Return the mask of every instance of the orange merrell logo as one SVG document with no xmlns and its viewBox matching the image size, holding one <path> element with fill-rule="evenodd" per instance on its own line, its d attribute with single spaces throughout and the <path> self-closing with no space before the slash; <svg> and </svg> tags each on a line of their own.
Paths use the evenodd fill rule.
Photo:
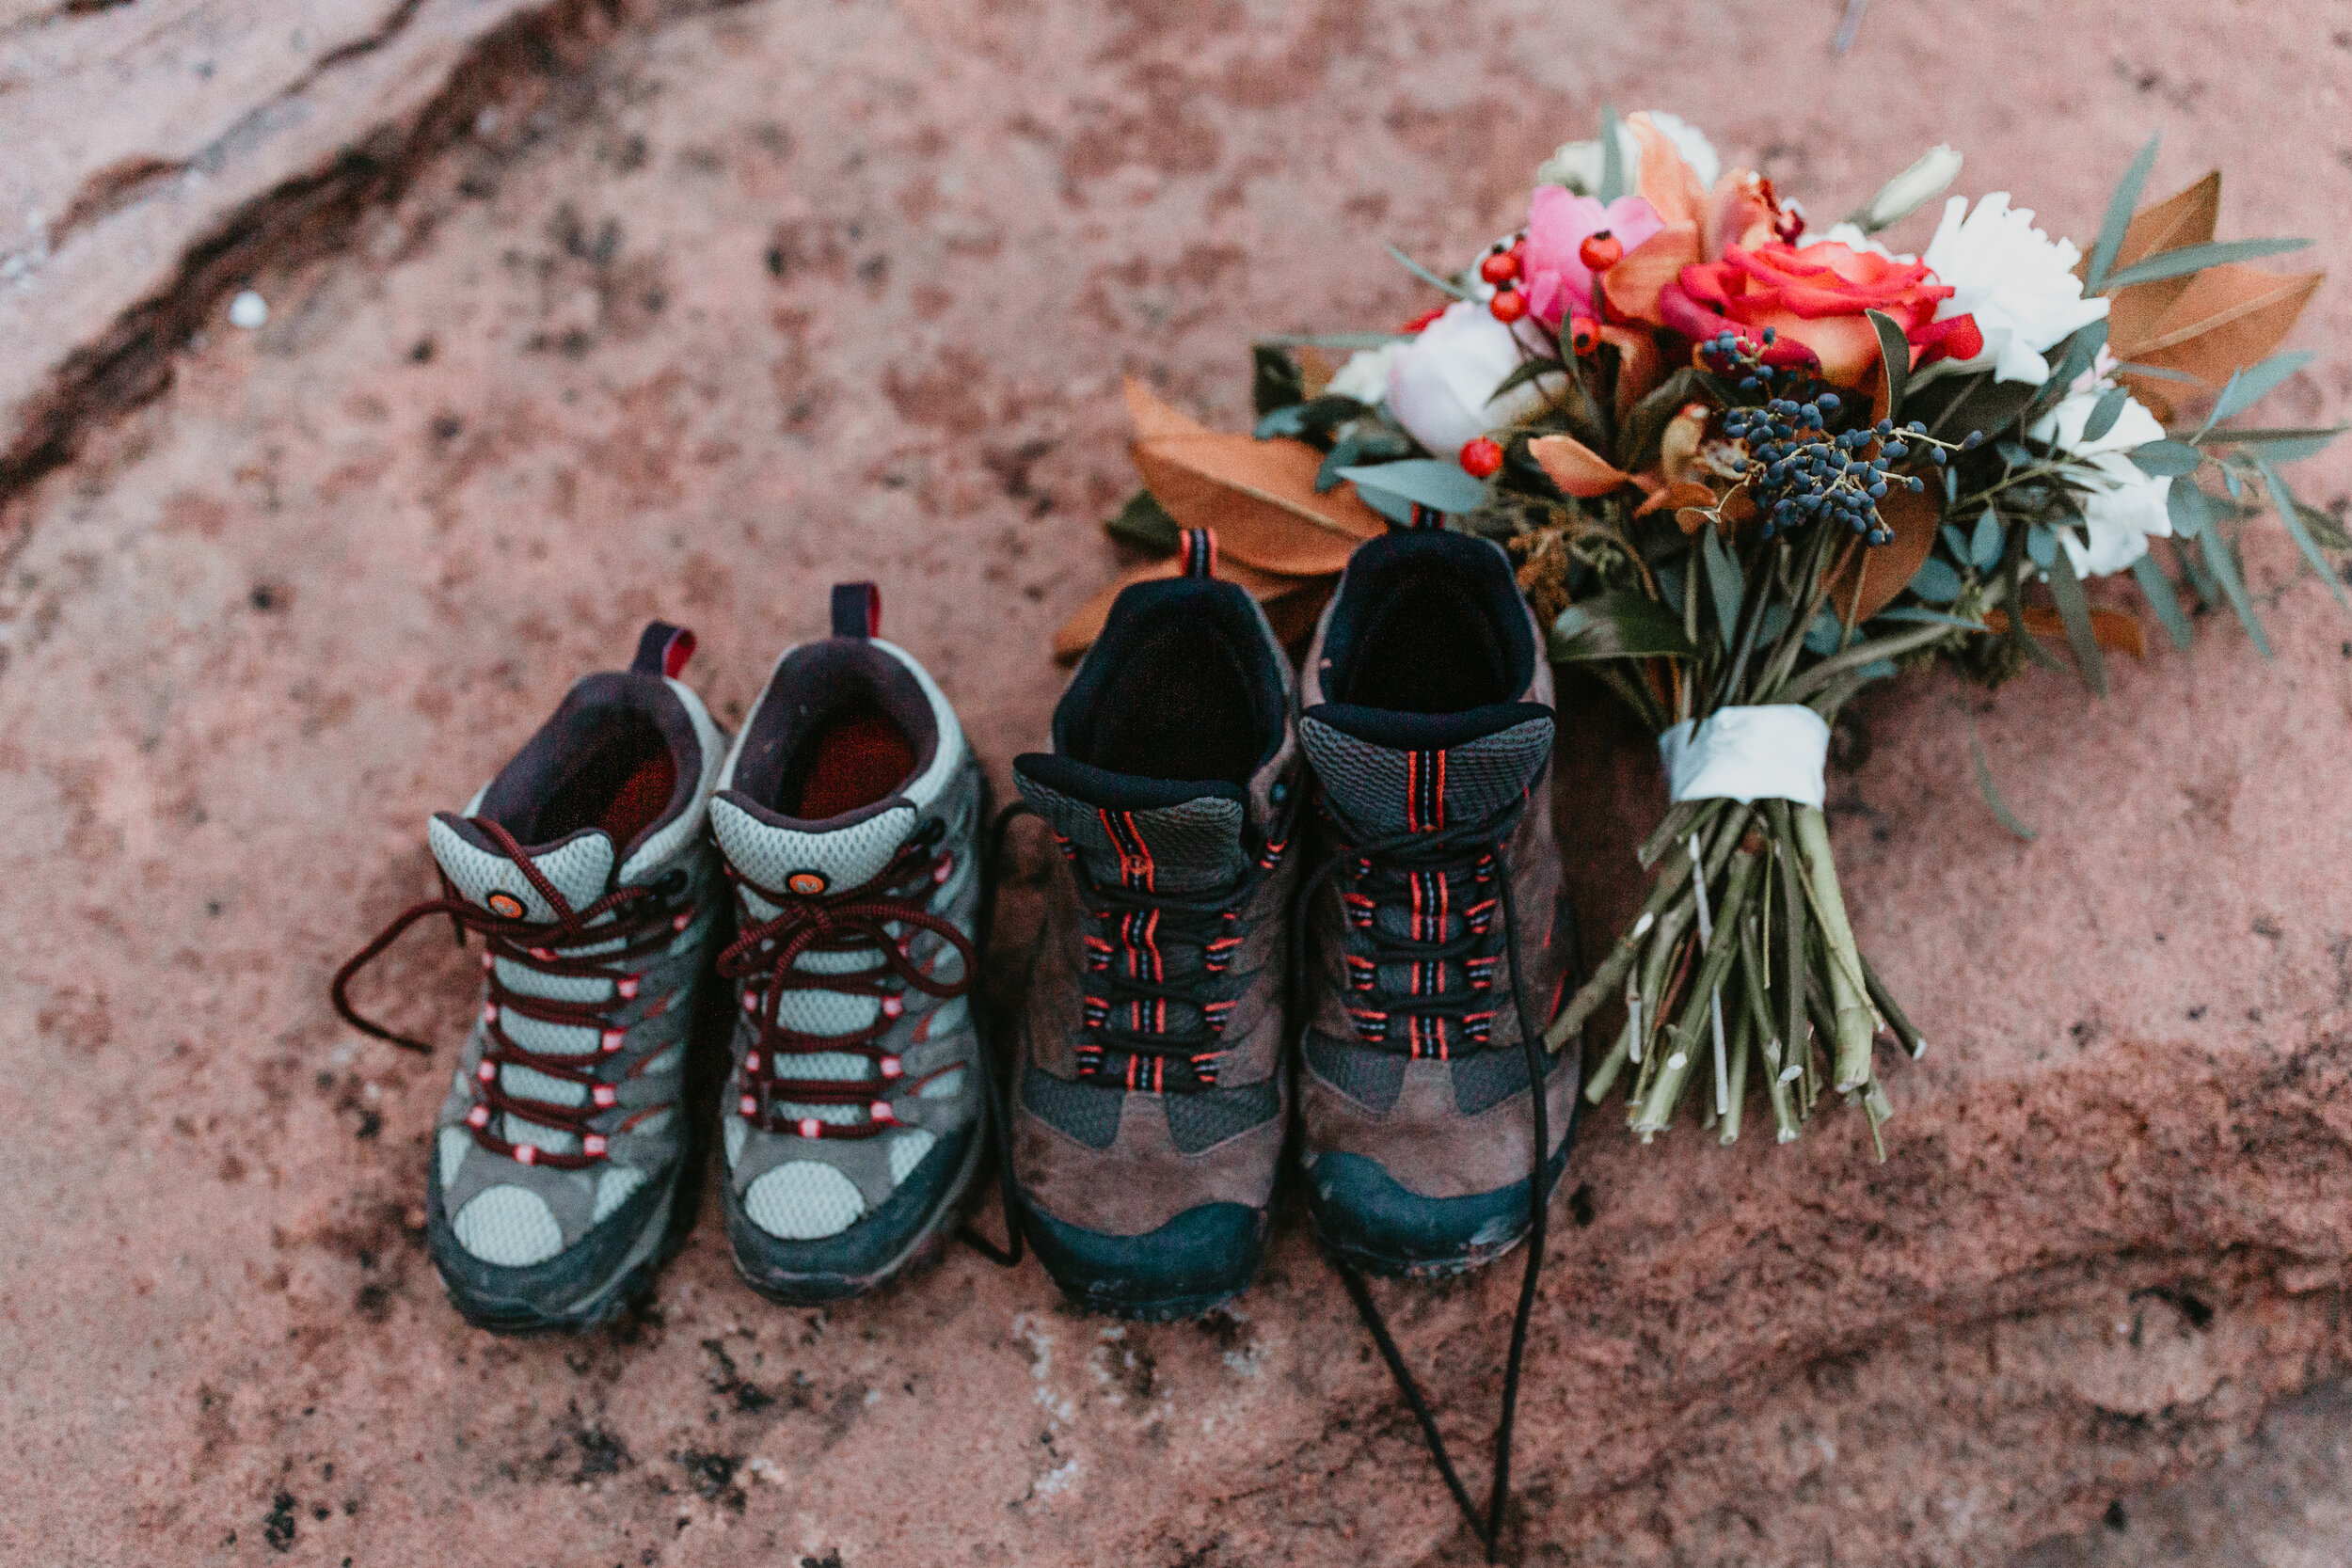
<svg viewBox="0 0 2352 1568">
<path fill-rule="evenodd" d="M 506 919 L 520 919 L 527 911 L 522 901 L 513 894 L 501 890 L 493 891 L 486 895 L 485 901 L 487 907 L 494 914 Z"/>
<path fill-rule="evenodd" d="M 793 873 L 788 877 L 787 885 L 792 893 L 803 896 L 816 896 L 824 893 L 829 885 L 828 879 L 821 873 L 811 870 L 803 870 Z"/>
</svg>

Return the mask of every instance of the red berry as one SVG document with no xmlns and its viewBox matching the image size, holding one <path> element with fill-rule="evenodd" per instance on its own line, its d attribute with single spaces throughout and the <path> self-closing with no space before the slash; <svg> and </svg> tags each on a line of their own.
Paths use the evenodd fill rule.
<svg viewBox="0 0 2352 1568">
<path fill-rule="evenodd" d="M 1590 317 L 1579 314 L 1570 319 L 1569 344 L 1573 352 L 1581 356 L 1590 355 L 1597 346 L 1599 340 L 1599 325 Z"/>
<path fill-rule="evenodd" d="M 1485 258 L 1480 266 L 1480 276 L 1486 283 L 1500 285 L 1519 276 L 1520 264 L 1516 248 L 1510 250 L 1490 254 Z"/>
<path fill-rule="evenodd" d="M 1516 290 L 1506 289 L 1497 293 L 1488 302 L 1489 310 L 1495 318 L 1507 324 L 1516 322 L 1525 315 L 1527 309 L 1526 297 Z"/>
<path fill-rule="evenodd" d="M 1606 271 L 1619 261 L 1624 253 L 1624 245 L 1610 230 L 1600 230 L 1587 236 L 1580 245 L 1579 259 L 1588 270 L 1595 273 Z"/>
<path fill-rule="evenodd" d="M 1503 448 L 1490 438 L 1479 436 L 1465 443 L 1459 453 L 1460 467 L 1472 477 L 1481 480 L 1486 479 L 1500 468 L 1504 459 Z"/>
</svg>

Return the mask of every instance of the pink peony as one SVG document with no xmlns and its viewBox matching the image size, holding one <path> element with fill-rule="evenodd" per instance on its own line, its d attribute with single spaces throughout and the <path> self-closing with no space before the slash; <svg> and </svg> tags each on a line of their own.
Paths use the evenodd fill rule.
<svg viewBox="0 0 2352 1568">
<path fill-rule="evenodd" d="M 1605 207 L 1595 198 L 1573 195 L 1564 188 L 1548 185 L 1534 191 L 1523 248 L 1524 287 L 1533 316 L 1556 331 L 1570 313 L 1594 315 L 1594 276 L 1580 258 L 1581 245 L 1593 234 L 1606 231 L 1619 242 L 1624 252 L 1630 253 L 1664 226 L 1653 204 L 1639 196 L 1625 196 Z"/>
</svg>

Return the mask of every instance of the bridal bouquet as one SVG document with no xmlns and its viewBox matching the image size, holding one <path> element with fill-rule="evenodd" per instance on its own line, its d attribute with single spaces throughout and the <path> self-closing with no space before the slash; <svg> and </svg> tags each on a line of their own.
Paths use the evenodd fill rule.
<svg viewBox="0 0 2352 1568">
<path fill-rule="evenodd" d="M 1723 167 L 1707 139 L 1670 115 L 1635 114 L 1542 166 L 1523 227 L 1450 272 L 1396 257 L 1442 299 L 1393 333 L 1269 338 L 1256 345 L 1253 433 L 1211 433 L 1131 386 L 1144 489 L 1109 525 L 1115 534 L 1166 551 L 1183 524 L 1217 526 L 1227 559 L 1287 636 L 1308 627 L 1353 544 L 1424 508 L 1504 544 L 1559 662 L 1584 663 L 1657 734 L 1674 803 L 1640 855 L 1658 873 L 1645 904 L 1548 1031 L 1556 1051 L 1613 1003 L 1623 1017 L 1586 1089 L 1595 1103 L 1620 1087 L 1645 1143 L 1690 1106 L 1728 1143 L 1756 1097 L 1784 1142 L 1832 1095 L 1865 1111 L 1874 1136 L 1890 1109 L 1874 1066 L 1883 1042 L 1920 1053 L 1924 1040 L 1854 941 L 1820 808 L 1832 721 L 1863 686 L 1942 660 L 1992 686 L 2031 662 L 2068 668 L 2104 697 L 2107 656 L 2142 651 L 2140 617 L 2086 594 L 2090 579 L 2129 570 L 2148 610 L 2180 646 L 2191 636 L 2181 596 L 2231 609 L 2269 654 L 2242 568 L 2241 531 L 2274 518 L 2342 601 L 2326 551 L 2352 547 L 2339 519 L 2298 502 L 2280 470 L 2340 433 L 2239 421 L 2312 357 L 2274 352 L 2321 281 L 2248 264 L 2307 241 L 2216 241 L 2219 175 L 2137 213 L 2153 140 L 2124 177 L 2087 257 L 2000 194 L 1949 199 L 1922 254 L 1895 254 L 1874 237 L 1954 182 L 1960 155 L 1937 147 L 1823 234 L 1763 175 Z M 1059 652 L 1082 649 L 1120 583 L 1062 629 Z M 1979 751 L 1976 774 L 1994 812 L 2026 833 L 2000 800 Z M 1176 569 L 1152 561 L 1125 580 Z"/>
</svg>

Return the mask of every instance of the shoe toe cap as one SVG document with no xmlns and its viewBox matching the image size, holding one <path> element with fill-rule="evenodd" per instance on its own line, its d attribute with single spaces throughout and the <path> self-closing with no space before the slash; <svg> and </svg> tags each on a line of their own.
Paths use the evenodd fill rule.
<svg viewBox="0 0 2352 1568">
<path fill-rule="evenodd" d="M 1343 1151 L 1325 1151 L 1308 1168 L 1310 1212 L 1316 1232 L 1344 1259 L 1368 1272 L 1385 1275 L 1449 1274 L 1477 1268 L 1508 1251 L 1527 1231 L 1530 1220 L 1530 1181 L 1526 1179 L 1483 1193 L 1449 1197 L 1427 1197 L 1404 1187 L 1373 1157 Z M 1569 1143 L 1565 1138 L 1547 1164 L 1544 1186 L 1547 1199 L 1565 1167 Z"/>
<path fill-rule="evenodd" d="M 1235 1202 L 1214 1202 L 1186 1210 L 1150 1232 L 1129 1236 L 1093 1230 L 1059 1220 L 1033 1204 L 1024 1204 L 1024 1228 L 1040 1259 L 1062 1289 L 1082 1306 L 1124 1316 L 1156 1320 L 1194 1317 L 1208 1311 L 1246 1288 L 1263 1258 L 1266 1223 L 1264 1211 Z"/>
</svg>

